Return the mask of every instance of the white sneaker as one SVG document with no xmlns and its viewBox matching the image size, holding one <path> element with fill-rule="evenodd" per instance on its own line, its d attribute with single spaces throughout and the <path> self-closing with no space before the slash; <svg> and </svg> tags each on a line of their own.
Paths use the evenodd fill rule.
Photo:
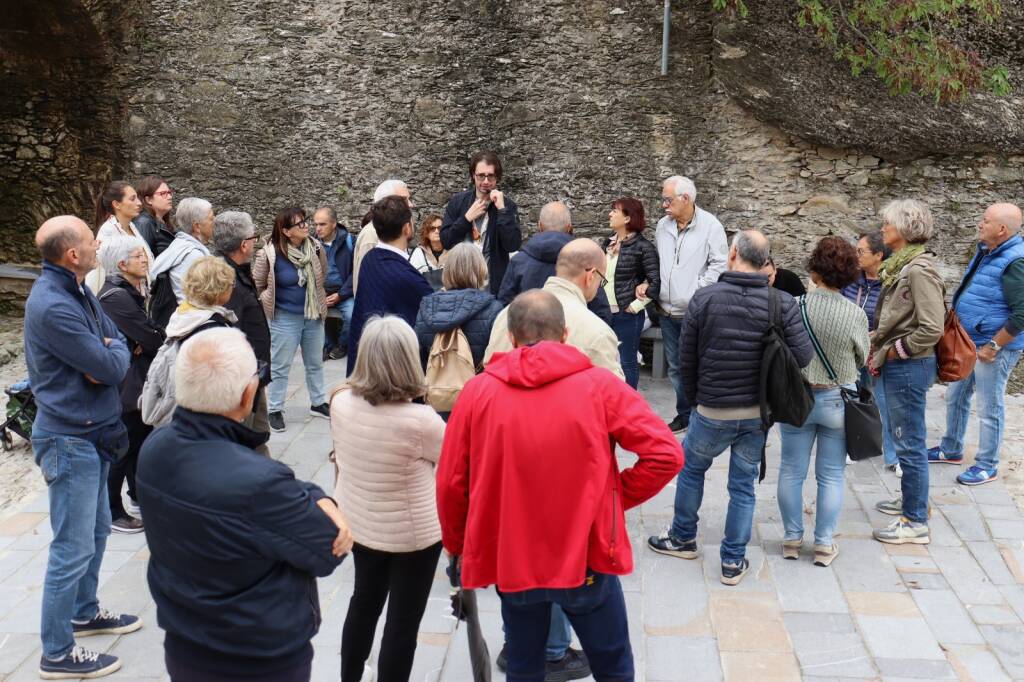
<svg viewBox="0 0 1024 682">
<path fill-rule="evenodd" d="M 903 472 L 899 462 L 893 464 L 885 465 L 885 469 L 890 472 L 894 473 L 897 478 L 902 478 Z"/>
</svg>

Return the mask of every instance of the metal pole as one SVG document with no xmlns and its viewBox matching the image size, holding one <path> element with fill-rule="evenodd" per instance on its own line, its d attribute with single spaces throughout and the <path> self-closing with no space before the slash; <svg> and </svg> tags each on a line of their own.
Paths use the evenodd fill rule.
<svg viewBox="0 0 1024 682">
<path fill-rule="evenodd" d="M 671 0 L 664 0 L 663 31 L 662 57 L 661 60 L 661 76 L 667 75 L 668 71 L 669 35 L 671 8 Z"/>
</svg>

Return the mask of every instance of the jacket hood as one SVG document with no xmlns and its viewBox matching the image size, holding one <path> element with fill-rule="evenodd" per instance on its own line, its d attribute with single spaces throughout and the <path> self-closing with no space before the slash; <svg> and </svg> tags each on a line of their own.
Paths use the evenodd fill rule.
<svg viewBox="0 0 1024 682">
<path fill-rule="evenodd" d="M 449 291 L 441 291 L 424 298 L 421 304 L 419 322 L 425 326 L 427 331 L 434 333 L 444 332 L 462 326 L 494 303 L 496 299 L 489 291 L 470 289 Z"/>
<path fill-rule="evenodd" d="M 579 349 L 566 344 L 549 341 L 543 341 L 533 345 L 516 348 L 507 353 L 496 353 L 484 371 L 509 385 L 533 388 L 539 387 L 592 367 L 591 361 Z"/>
<path fill-rule="evenodd" d="M 197 239 L 191 235 L 184 232 L 176 232 L 174 238 L 164 251 L 155 259 L 149 273 L 150 280 L 154 281 L 162 273 L 169 270 L 180 262 L 186 253 L 193 250 L 199 250 L 205 255 L 210 255 L 209 249 Z"/>
<path fill-rule="evenodd" d="M 206 322 L 215 314 L 219 314 L 233 324 L 237 323 L 237 317 L 234 312 L 223 307 L 217 306 L 210 308 L 197 308 L 187 302 L 183 302 L 170 317 L 166 329 L 167 338 L 177 338 L 185 335 Z"/>
<path fill-rule="evenodd" d="M 546 263 L 555 264 L 560 250 L 574 238 L 572 234 L 560 232 L 543 232 L 535 234 L 521 249 L 532 257 Z"/>
</svg>

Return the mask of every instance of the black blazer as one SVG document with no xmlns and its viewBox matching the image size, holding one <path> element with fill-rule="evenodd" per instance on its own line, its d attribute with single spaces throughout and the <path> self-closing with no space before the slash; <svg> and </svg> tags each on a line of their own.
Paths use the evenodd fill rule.
<svg viewBox="0 0 1024 682">
<path fill-rule="evenodd" d="M 517 206 L 507 195 L 504 200 L 505 208 L 500 210 L 492 203 L 487 210 L 488 220 L 488 227 L 484 237 L 483 252 L 488 264 L 489 280 L 489 290 L 497 297 L 512 252 L 519 250 L 522 240 L 522 236 Z M 475 200 L 475 188 L 472 187 L 453 196 L 446 206 L 440 234 L 444 248 L 449 249 L 466 240 L 472 234 L 472 225 L 464 216 Z"/>
</svg>

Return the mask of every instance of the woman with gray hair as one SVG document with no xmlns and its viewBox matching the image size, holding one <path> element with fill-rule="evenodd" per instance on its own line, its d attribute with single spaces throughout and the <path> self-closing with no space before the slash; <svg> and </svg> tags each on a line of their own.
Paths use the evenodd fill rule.
<svg viewBox="0 0 1024 682">
<path fill-rule="evenodd" d="M 149 263 L 145 242 L 140 237 L 114 234 L 106 240 L 100 253 L 101 264 L 107 275 L 98 297 L 101 306 L 127 340 L 132 352 L 130 367 L 120 387 L 122 410 L 121 419 L 127 429 L 129 440 L 129 449 L 123 458 L 110 466 L 107 480 L 113 532 L 136 533 L 143 531 L 143 521 L 127 513 L 122 498 L 122 487 L 127 481 L 127 492 L 133 512 L 138 512 L 135 476 L 138 453 L 151 428 L 143 422 L 138 402 L 150 366 L 164 339 L 163 331 L 149 319 L 146 309 L 146 301 L 140 290 L 146 279 Z"/>
<path fill-rule="evenodd" d="M 504 307 L 487 288 L 487 264 L 479 248 L 469 243 L 460 243 L 447 252 L 446 262 L 442 275 L 443 290 L 423 298 L 417 315 L 415 328 L 424 365 L 428 362 L 430 350 L 436 336 L 454 329 L 461 329 L 469 342 L 475 367 L 481 366 L 494 321 Z"/>
<path fill-rule="evenodd" d="M 178 303 L 184 300 L 182 284 L 186 274 L 195 261 L 210 254 L 208 247 L 212 237 L 214 226 L 214 214 L 211 203 L 207 200 L 195 197 L 189 197 L 181 201 L 175 214 L 177 229 L 173 240 L 157 258 L 151 269 L 152 280 L 156 282 L 160 275 L 167 271 L 174 295 Z M 157 297 L 157 287 L 154 285 L 154 297 Z M 160 315 L 154 312 L 154 317 L 158 318 L 163 314 L 162 310 Z M 164 321 L 157 318 L 158 323 Z"/>
<path fill-rule="evenodd" d="M 945 310 L 945 288 L 932 254 L 926 251 L 925 243 L 934 235 L 934 222 L 928 206 L 917 200 L 897 200 L 889 203 L 881 210 L 883 242 L 893 253 L 883 263 L 879 274 L 883 287 L 878 303 L 877 325 L 871 337 L 872 352 L 870 366 L 882 379 L 888 415 L 887 427 L 903 474 L 901 481 L 902 496 L 895 499 L 880 502 L 875 506 L 881 512 L 899 517 L 887 527 L 873 530 L 874 539 L 891 544 L 929 544 L 928 507 L 929 480 L 925 415 L 927 393 L 936 376 L 935 346 L 943 334 Z"/>
<path fill-rule="evenodd" d="M 343 629 L 341 648 L 341 681 L 354 682 L 362 679 L 381 609 L 387 599 L 388 613 L 378 657 L 378 680 L 409 680 L 420 626 L 441 552 L 441 534 L 436 505 L 434 472 L 444 436 L 444 421 L 428 406 L 411 402 L 425 394 L 425 377 L 418 358 L 416 335 L 401 317 L 373 317 L 364 327 L 352 376 L 331 396 L 330 417 L 337 473 L 335 497 L 354 538 L 355 583 Z"/>
</svg>

